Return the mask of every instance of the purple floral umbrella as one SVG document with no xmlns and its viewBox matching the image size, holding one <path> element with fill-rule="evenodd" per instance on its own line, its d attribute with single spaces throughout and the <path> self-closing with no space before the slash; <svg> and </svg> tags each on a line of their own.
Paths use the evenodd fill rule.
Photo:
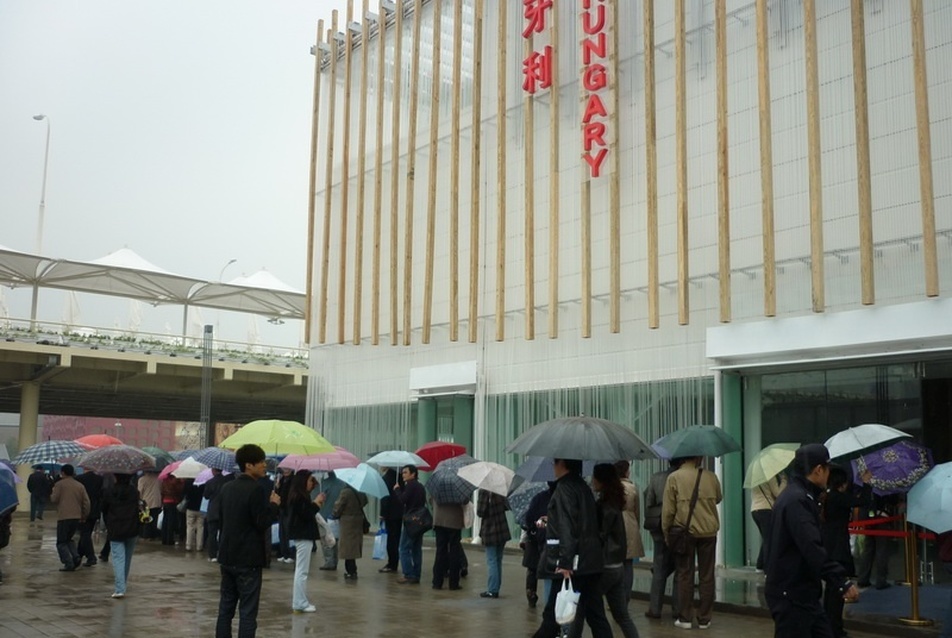
<svg viewBox="0 0 952 638">
<path fill-rule="evenodd" d="M 931 450 L 917 443 L 907 440 L 902 440 L 876 451 L 862 456 L 851 461 L 855 483 L 861 484 L 861 474 L 868 470 L 872 475 L 870 482 L 874 493 L 884 495 L 908 492 L 916 482 L 926 475 L 933 466 L 933 460 Z"/>
</svg>

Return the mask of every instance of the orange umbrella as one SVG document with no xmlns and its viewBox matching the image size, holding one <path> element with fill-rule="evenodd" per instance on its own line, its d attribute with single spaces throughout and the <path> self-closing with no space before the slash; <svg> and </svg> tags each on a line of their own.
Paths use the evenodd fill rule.
<svg viewBox="0 0 952 638">
<path fill-rule="evenodd" d="M 123 442 L 117 438 L 106 434 L 93 434 L 84 436 L 75 440 L 75 442 L 88 449 L 97 449 L 103 447 L 114 445 L 123 445 Z"/>
</svg>

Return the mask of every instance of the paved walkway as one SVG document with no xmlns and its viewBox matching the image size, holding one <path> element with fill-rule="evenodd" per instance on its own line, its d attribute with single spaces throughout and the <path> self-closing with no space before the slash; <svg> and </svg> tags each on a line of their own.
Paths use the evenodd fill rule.
<svg viewBox="0 0 952 638">
<path fill-rule="evenodd" d="M 126 599 L 112 600 L 112 565 L 104 563 L 72 573 L 60 573 L 55 548 L 55 522 L 49 514 L 46 520 L 32 525 L 24 514 L 15 516 L 11 545 L 0 552 L 0 564 L 5 582 L 0 588 L 0 637 L 108 637 L 213 636 L 217 612 L 219 576 L 217 565 L 206 561 L 204 555 L 141 540 L 135 552 Z M 486 575 L 482 549 L 466 547 L 471 569 L 461 591 L 433 590 L 427 583 L 434 556 L 432 548 L 424 547 L 424 579 L 421 585 L 397 585 L 395 575 L 377 573 L 382 561 L 370 560 L 371 540 L 368 536 L 364 558 L 358 561 L 359 580 L 344 581 L 342 562 L 338 572 L 319 572 L 320 558 L 313 562 L 308 594 L 319 609 L 317 614 L 292 614 L 290 607 L 293 564 L 275 563 L 265 572 L 257 636 L 321 636 L 439 638 L 449 636 L 460 637 L 529 636 L 538 625 L 541 609 L 528 609 L 523 592 L 524 573 L 517 555 L 505 554 L 502 597 L 494 601 L 477 597 L 485 587 Z M 703 634 L 712 638 L 772 636 L 772 622 L 761 616 L 716 611 L 711 629 Z M 656 638 L 686 635 L 669 621 L 650 621 L 644 617 L 645 601 L 632 600 L 629 608 L 642 637 Z M 850 638 L 870 638 L 873 634 L 850 630 Z"/>
</svg>

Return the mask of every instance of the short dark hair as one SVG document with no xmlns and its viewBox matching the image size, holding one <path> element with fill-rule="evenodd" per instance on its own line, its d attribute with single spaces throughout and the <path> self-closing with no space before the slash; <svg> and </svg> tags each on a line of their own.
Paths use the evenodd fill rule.
<svg viewBox="0 0 952 638">
<path fill-rule="evenodd" d="M 236 462 L 242 472 L 246 472 L 246 465 L 256 465 L 265 459 L 265 452 L 260 446 L 253 444 L 247 444 L 240 447 L 236 452 Z"/>
<path fill-rule="evenodd" d="M 65 476 L 75 476 L 75 471 L 74 466 L 70 464 L 64 464 L 61 468 L 61 473 Z"/>
<path fill-rule="evenodd" d="M 626 460 L 619 460 L 614 463 L 615 470 L 619 478 L 624 478 L 629 474 L 630 468 L 630 462 Z"/>
<path fill-rule="evenodd" d="M 558 459 L 558 458 L 553 460 L 557 461 L 556 462 L 561 460 L 565 467 L 568 472 L 581 476 L 583 469 L 583 461 L 576 459 Z"/>
<path fill-rule="evenodd" d="M 412 464 L 407 464 L 409 465 L 406 465 L 401 469 L 406 470 L 413 476 L 418 476 L 418 467 Z"/>
</svg>

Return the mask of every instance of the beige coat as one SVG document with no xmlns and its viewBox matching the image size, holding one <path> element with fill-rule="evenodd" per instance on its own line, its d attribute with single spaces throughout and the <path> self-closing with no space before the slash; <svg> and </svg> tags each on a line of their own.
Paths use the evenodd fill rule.
<svg viewBox="0 0 952 638">
<path fill-rule="evenodd" d="M 91 510 L 91 503 L 85 487 L 71 476 L 65 476 L 55 483 L 52 491 L 51 502 L 57 504 L 58 520 L 86 520 Z"/>
<path fill-rule="evenodd" d="M 781 479 L 778 484 L 777 477 L 772 478 L 765 483 L 751 489 L 751 496 L 752 502 L 751 507 L 751 511 L 766 510 L 771 510 L 777 498 L 785 488 L 787 484 L 785 476 L 781 475 Z"/>
<path fill-rule="evenodd" d="M 146 472 L 138 479 L 137 488 L 140 494 L 140 498 L 145 502 L 148 508 L 153 509 L 162 507 L 162 501 L 160 489 L 160 484 L 157 473 L 150 472 Z"/>
<path fill-rule="evenodd" d="M 340 536 L 338 544 L 338 554 L 340 559 L 344 560 L 361 558 L 363 543 L 363 529 L 364 513 L 363 508 L 367 503 L 366 495 L 358 492 L 348 485 L 342 489 L 333 509 L 333 516 L 339 519 L 340 525 Z"/>
<path fill-rule="evenodd" d="M 662 531 L 667 539 L 669 528 L 675 524 L 683 526 L 687 520 L 693 491 L 697 478 L 697 468 L 693 459 L 685 462 L 667 478 L 662 509 Z M 716 506 L 722 501 L 721 485 L 713 472 L 703 470 L 699 486 L 697 503 L 691 519 L 689 532 L 694 536 L 700 538 L 716 536 L 719 529 L 719 519 Z"/>
<path fill-rule="evenodd" d="M 642 558 L 645 554 L 641 535 L 640 516 L 640 501 L 638 489 L 630 479 L 621 479 L 625 494 L 625 503 L 623 514 L 626 536 L 627 550 L 626 559 Z"/>
</svg>

